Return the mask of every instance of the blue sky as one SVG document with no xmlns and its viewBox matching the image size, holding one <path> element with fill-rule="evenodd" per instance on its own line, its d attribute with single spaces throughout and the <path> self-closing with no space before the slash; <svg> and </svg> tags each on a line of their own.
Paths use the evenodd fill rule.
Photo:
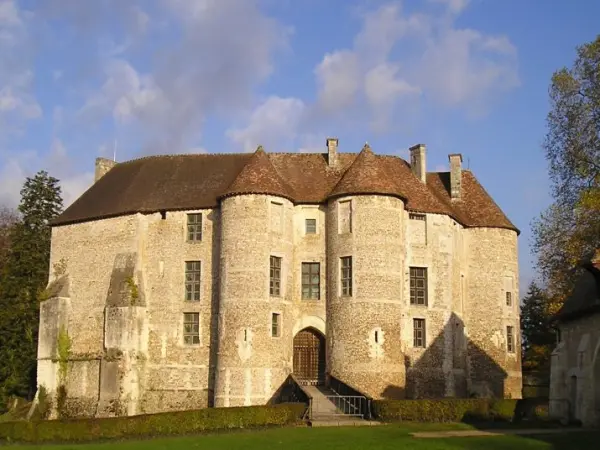
<svg viewBox="0 0 600 450">
<path fill-rule="evenodd" d="M 574 61 L 576 46 L 594 39 L 599 31 L 600 1 L 437 0 L 378 1 L 374 0 L 102 0 L 0 0 L 0 204 L 16 205 L 23 179 L 43 167 L 61 180 L 67 205 L 90 185 L 96 156 L 112 156 L 116 144 L 117 160 L 158 153 L 251 151 L 260 143 L 269 151 L 323 151 L 326 135 L 339 137 L 341 151 L 356 152 L 367 140 L 375 152 L 407 156 L 406 148 L 418 142 L 428 145 L 428 170 L 446 170 L 448 153 L 461 152 L 466 163 L 522 233 L 519 241 L 522 291 L 534 274 L 529 247 L 530 223 L 549 202 L 545 160 L 541 149 L 548 106 L 548 86 L 552 72 Z"/>
</svg>

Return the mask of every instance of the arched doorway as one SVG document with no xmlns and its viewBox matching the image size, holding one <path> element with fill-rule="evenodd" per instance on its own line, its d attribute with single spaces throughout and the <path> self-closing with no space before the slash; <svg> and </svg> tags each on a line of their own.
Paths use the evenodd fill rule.
<svg viewBox="0 0 600 450">
<path fill-rule="evenodd" d="M 320 332 L 313 328 L 305 328 L 296 334 L 293 342 L 294 350 L 293 354 L 294 358 L 294 364 L 293 368 L 294 374 L 301 384 L 310 384 L 314 385 L 323 384 L 325 380 L 325 338 Z"/>
</svg>

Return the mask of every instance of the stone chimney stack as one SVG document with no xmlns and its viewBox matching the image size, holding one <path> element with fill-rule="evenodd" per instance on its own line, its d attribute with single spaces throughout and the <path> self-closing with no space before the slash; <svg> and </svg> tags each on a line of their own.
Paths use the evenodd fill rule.
<svg viewBox="0 0 600 450">
<path fill-rule="evenodd" d="M 449 154 L 450 168 L 450 192 L 452 200 L 460 199 L 462 194 L 462 154 Z"/>
<path fill-rule="evenodd" d="M 411 169 L 414 175 L 419 178 L 422 183 L 426 183 L 426 146 L 423 144 L 417 144 L 410 148 Z"/>
<path fill-rule="evenodd" d="M 336 138 L 327 138 L 326 143 L 328 150 L 328 163 L 329 167 L 335 167 L 337 163 L 337 157 L 338 139 Z"/>
<path fill-rule="evenodd" d="M 95 178 L 94 182 L 96 182 L 112 169 L 117 163 L 115 161 L 105 158 L 96 158 L 95 165 Z"/>
</svg>

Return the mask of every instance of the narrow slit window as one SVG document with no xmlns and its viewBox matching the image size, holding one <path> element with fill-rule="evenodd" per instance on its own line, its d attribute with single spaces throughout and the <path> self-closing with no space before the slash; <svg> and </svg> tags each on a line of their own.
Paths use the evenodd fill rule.
<svg viewBox="0 0 600 450">
<path fill-rule="evenodd" d="M 506 292 L 506 305 L 508 306 L 512 306 L 512 292 L 508 291 L 510 292 Z"/>
<path fill-rule="evenodd" d="M 510 354 L 515 352 L 515 344 L 514 327 L 512 326 L 507 326 L 507 350 Z"/>
<path fill-rule="evenodd" d="M 341 292 L 342 296 L 351 297 L 353 292 L 352 285 L 352 280 L 353 276 L 352 271 L 352 256 L 346 257 L 341 257 Z"/>
</svg>

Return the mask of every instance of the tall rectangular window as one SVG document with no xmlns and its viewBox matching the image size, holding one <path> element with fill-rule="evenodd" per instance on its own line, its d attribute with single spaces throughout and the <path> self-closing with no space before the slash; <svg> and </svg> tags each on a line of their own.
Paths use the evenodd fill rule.
<svg viewBox="0 0 600 450">
<path fill-rule="evenodd" d="M 201 283 L 201 261 L 187 261 L 185 267 L 185 279 L 186 301 L 200 301 Z"/>
<path fill-rule="evenodd" d="M 305 222 L 305 234 L 316 234 L 316 219 L 306 219 Z"/>
<path fill-rule="evenodd" d="M 510 292 L 506 292 L 506 305 L 508 306 L 512 306 L 512 292 L 508 291 Z"/>
<path fill-rule="evenodd" d="M 271 333 L 272 337 L 279 337 L 280 335 L 280 330 L 281 326 L 280 322 L 281 316 L 279 313 L 272 313 Z"/>
<path fill-rule="evenodd" d="M 270 295 L 276 297 L 280 296 L 281 290 L 281 257 L 270 256 Z"/>
<path fill-rule="evenodd" d="M 341 259 L 341 292 L 342 296 L 352 296 L 352 256 L 339 258 Z"/>
<path fill-rule="evenodd" d="M 410 303 L 414 305 L 421 305 L 425 306 L 428 304 L 427 291 L 427 268 L 415 267 L 410 267 Z"/>
<path fill-rule="evenodd" d="M 351 219 L 352 215 L 352 205 L 350 200 L 340 201 L 338 204 L 338 234 L 348 233 L 352 233 L 352 223 Z"/>
<path fill-rule="evenodd" d="M 200 344 L 199 323 L 199 313 L 184 313 L 184 343 L 189 345 Z"/>
<path fill-rule="evenodd" d="M 507 340 L 507 350 L 510 354 L 515 352 L 515 344 L 514 327 L 512 326 L 507 326 L 506 332 Z"/>
<path fill-rule="evenodd" d="M 413 346 L 419 348 L 426 348 L 426 336 L 425 323 L 425 319 L 413 319 Z"/>
<path fill-rule="evenodd" d="M 281 203 L 271 202 L 271 208 L 270 212 L 271 216 L 270 220 L 271 226 L 271 231 L 278 233 L 282 233 L 283 227 L 283 204 Z"/>
<path fill-rule="evenodd" d="M 320 299 L 320 263 L 302 263 L 302 299 L 313 299 L 317 300 Z"/>
<path fill-rule="evenodd" d="M 202 241 L 202 213 L 196 213 L 194 214 L 187 214 L 187 241 Z"/>
</svg>

